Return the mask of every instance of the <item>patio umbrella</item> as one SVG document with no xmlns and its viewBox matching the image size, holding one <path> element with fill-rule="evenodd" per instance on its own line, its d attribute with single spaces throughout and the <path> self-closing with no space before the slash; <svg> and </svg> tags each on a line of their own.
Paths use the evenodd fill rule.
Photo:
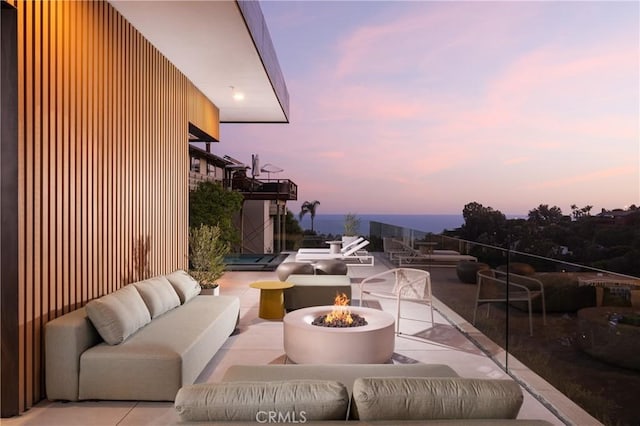
<svg viewBox="0 0 640 426">
<path fill-rule="evenodd" d="M 270 174 L 273 173 L 278 173 L 283 171 L 283 169 L 270 163 L 266 163 L 259 171 L 267 173 L 268 177 L 269 180 L 270 178 Z"/>
</svg>

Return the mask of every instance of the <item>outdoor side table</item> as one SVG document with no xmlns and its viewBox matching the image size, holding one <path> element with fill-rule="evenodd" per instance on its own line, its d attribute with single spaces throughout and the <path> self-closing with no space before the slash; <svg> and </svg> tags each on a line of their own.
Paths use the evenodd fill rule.
<svg viewBox="0 0 640 426">
<path fill-rule="evenodd" d="M 329 251 L 330 253 L 335 254 L 340 253 L 342 245 L 342 240 L 337 240 L 333 241 L 326 241 L 324 242 L 330 246 Z"/>
<path fill-rule="evenodd" d="M 604 288 L 607 288 L 611 292 L 619 295 L 628 300 L 631 300 L 633 306 L 638 304 L 636 291 L 640 288 L 640 284 L 637 280 L 599 275 L 595 277 L 578 277 L 578 285 L 581 286 L 588 285 L 596 288 L 596 307 L 602 307 L 604 296 Z"/>
<path fill-rule="evenodd" d="M 281 320 L 284 316 L 284 298 L 283 289 L 294 287 L 294 284 L 284 281 L 258 281 L 250 284 L 251 288 L 261 289 L 260 290 L 259 317 L 264 319 Z"/>
</svg>

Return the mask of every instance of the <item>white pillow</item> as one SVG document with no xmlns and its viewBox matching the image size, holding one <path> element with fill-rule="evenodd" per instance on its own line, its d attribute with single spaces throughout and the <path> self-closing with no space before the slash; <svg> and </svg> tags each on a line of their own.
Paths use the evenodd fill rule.
<svg viewBox="0 0 640 426">
<path fill-rule="evenodd" d="M 169 281 L 163 276 L 159 276 L 138 282 L 133 284 L 141 296 L 150 313 L 152 319 L 180 305 L 180 300 L 178 295 Z"/>
<path fill-rule="evenodd" d="M 119 344 L 131 335 L 151 321 L 151 316 L 142 298 L 136 289 L 132 285 L 128 285 L 112 293 L 104 296 L 98 299 L 90 301 L 86 306 L 87 315 L 105 342 L 111 345 Z"/>
<path fill-rule="evenodd" d="M 171 284 L 178 295 L 182 304 L 187 302 L 200 293 L 201 289 L 200 284 L 184 270 L 178 270 L 166 276 L 166 277 Z"/>
</svg>

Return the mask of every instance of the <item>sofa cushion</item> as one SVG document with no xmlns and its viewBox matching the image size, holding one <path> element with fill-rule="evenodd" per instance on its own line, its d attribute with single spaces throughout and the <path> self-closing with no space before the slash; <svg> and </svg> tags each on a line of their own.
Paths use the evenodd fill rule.
<svg viewBox="0 0 640 426">
<path fill-rule="evenodd" d="M 122 342 L 139 329 L 147 324 L 151 321 L 151 316 L 142 298 L 133 285 L 127 285 L 119 290 L 95 300 L 90 301 L 86 306 L 87 315 L 105 342 L 111 345 L 115 345 Z"/>
<path fill-rule="evenodd" d="M 133 284 L 141 296 L 150 313 L 152 319 L 180 305 L 180 298 L 169 281 L 164 276 L 159 276 L 138 282 Z"/>
<path fill-rule="evenodd" d="M 515 419 L 523 402 L 523 394 L 518 384 L 511 380 L 457 378 L 389 377 L 383 378 L 359 378 L 354 381 L 352 400 L 352 416 L 357 419 L 366 421 L 373 420 L 421 420 L 444 419 Z"/>
<path fill-rule="evenodd" d="M 200 294 L 201 289 L 200 285 L 193 277 L 183 270 L 178 270 L 166 276 L 166 277 L 171 284 L 178 295 L 181 303 L 183 304 Z"/>
<path fill-rule="evenodd" d="M 261 381 L 208 383 L 185 386 L 178 391 L 175 402 L 175 407 L 182 421 L 194 422 L 199 421 L 226 421 L 267 422 L 270 416 L 275 416 L 281 422 L 303 423 L 316 420 L 346 420 L 349 402 L 349 395 L 344 385 L 337 381 L 317 380 L 291 380 L 261 382 Z"/>
</svg>

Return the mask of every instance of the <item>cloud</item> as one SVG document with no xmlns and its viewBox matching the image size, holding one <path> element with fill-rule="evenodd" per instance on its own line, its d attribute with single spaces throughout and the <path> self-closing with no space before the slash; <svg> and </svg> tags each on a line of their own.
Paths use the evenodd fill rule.
<svg viewBox="0 0 640 426">
<path fill-rule="evenodd" d="M 325 152 L 319 152 L 316 154 L 320 157 L 327 158 L 342 158 L 345 156 L 344 152 L 338 151 L 327 151 Z"/>
<path fill-rule="evenodd" d="M 525 163 L 531 160 L 527 157 L 516 157 L 514 158 L 509 158 L 503 161 L 503 164 L 508 165 L 515 165 Z"/>
<path fill-rule="evenodd" d="M 527 185 L 526 187 L 531 189 L 567 188 L 579 183 L 597 182 L 620 176 L 634 176 L 638 177 L 638 169 L 630 166 L 624 167 L 608 168 L 571 176 L 561 179 L 547 180 Z"/>
</svg>

